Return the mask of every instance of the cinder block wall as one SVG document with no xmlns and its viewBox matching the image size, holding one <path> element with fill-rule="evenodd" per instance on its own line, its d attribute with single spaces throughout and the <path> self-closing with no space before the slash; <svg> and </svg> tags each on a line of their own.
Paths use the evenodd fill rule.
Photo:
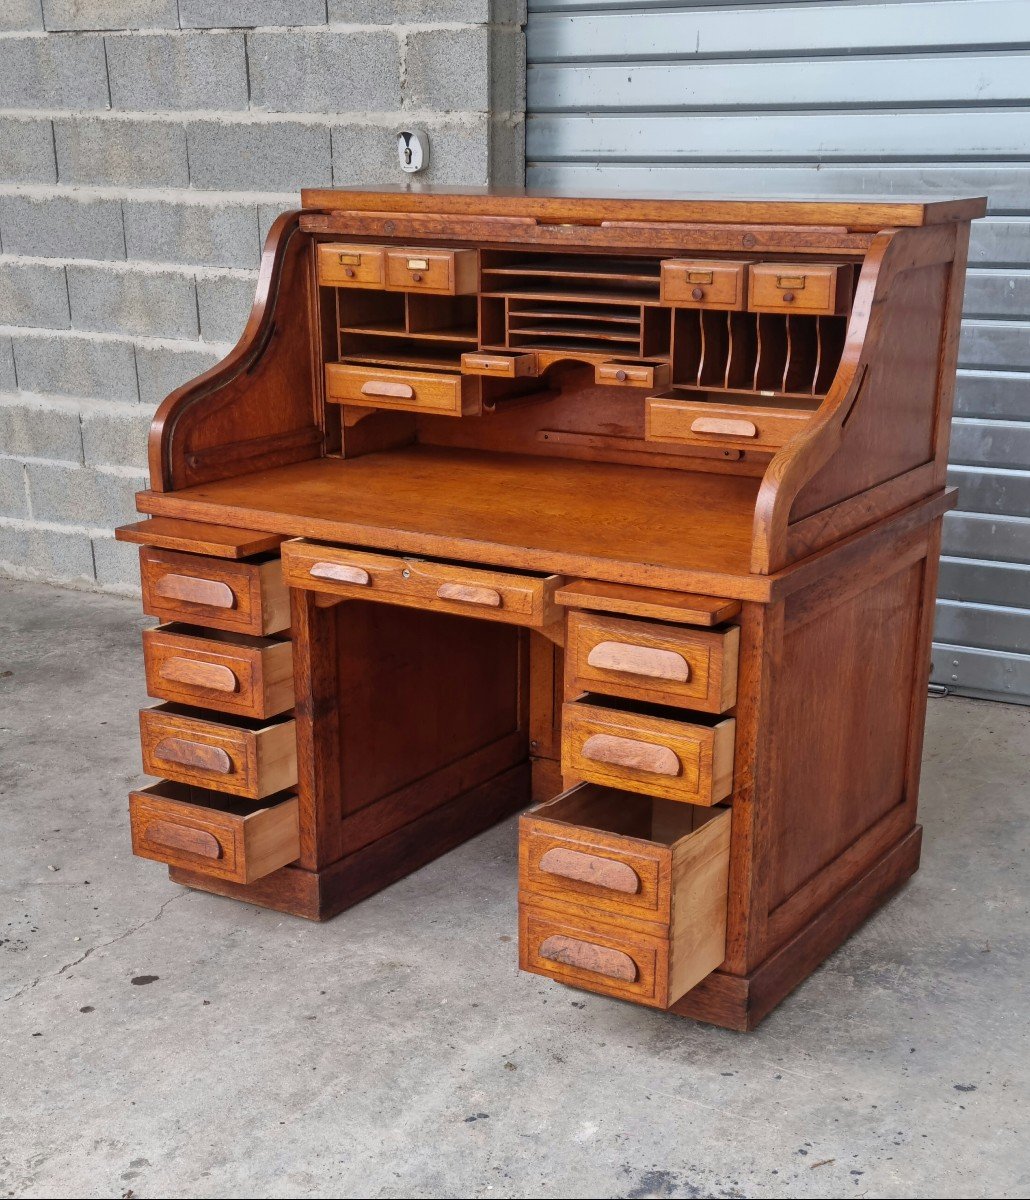
<svg viewBox="0 0 1030 1200">
<path fill-rule="evenodd" d="M 261 244 L 274 215 L 296 205 L 301 185 L 394 184 L 409 179 L 398 170 L 393 131 L 414 123 L 430 132 L 431 163 L 419 180 L 456 184 L 521 183 L 523 174 L 525 0 L 3 0 L 0 4 L 0 573 L 122 592 L 138 586 L 135 550 L 112 540 L 113 526 L 134 518 L 133 493 L 145 485 L 145 438 L 154 408 L 166 394 L 222 357 L 241 332 L 253 296 Z"/>
</svg>

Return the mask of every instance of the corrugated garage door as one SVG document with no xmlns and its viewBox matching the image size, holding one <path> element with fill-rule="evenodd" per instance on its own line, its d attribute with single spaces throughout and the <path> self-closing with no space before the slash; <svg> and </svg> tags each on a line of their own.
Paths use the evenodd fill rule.
<svg viewBox="0 0 1030 1200">
<path fill-rule="evenodd" d="M 1030 702 L 1030 0 L 962 0 L 735 4 L 530 0 L 528 28 L 528 184 L 572 191 L 584 187 L 732 194 L 989 194 L 990 218 L 974 227 L 952 448 L 952 481 L 961 488 L 960 511 L 947 516 L 934 656 L 934 680 L 962 693 Z"/>
</svg>

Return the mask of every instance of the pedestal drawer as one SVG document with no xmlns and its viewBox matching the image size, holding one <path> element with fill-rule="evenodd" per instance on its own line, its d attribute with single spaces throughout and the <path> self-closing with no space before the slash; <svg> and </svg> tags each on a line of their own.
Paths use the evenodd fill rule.
<svg viewBox="0 0 1030 1200">
<path fill-rule="evenodd" d="M 265 723 L 248 718 L 231 716 L 210 717 L 199 710 L 170 705 L 161 705 L 139 711 L 144 772 L 156 776 L 165 776 L 184 783 L 217 788 L 226 793 L 258 799 L 295 786 L 298 780 L 296 729 L 293 719 Z"/>
<path fill-rule="evenodd" d="M 566 693 L 595 692 L 716 713 L 724 712 L 736 703 L 736 693 L 739 628 L 735 626 L 716 631 L 694 630 L 680 626 L 573 611 L 568 616 L 566 654 Z"/>
<path fill-rule="evenodd" d="M 588 781 L 668 799 L 711 806 L 728 796 L 732 789 L 735 722 L 732 718 L 719 719 L 697 714 L 688 721 L 667 709 L 649 705 L 626 708 L 603 696 L 590 696 L 584 701 L 567 702 L 563 707 L 562 772 L 566 779 Z"/>
<path fill-rule="evenodd" d="M 562 610 L 553 599 L 564 577 L 514 573 L 323 545 L 298 539 L 284 544 L 283 567 L 289 586 L 345 597 L 433 610 L 538 628 L 554 627 L 561 619 Z"/>
<path fill-rule="evenodd" d="M 147 693 L 156 698 L 256 718 L 273 717 L 293 707 L 294 698 L 292 642 L 227 633 L 208 634 L 187 625 L 171 623 L 143 631 L 143 645 Z"/>
<path fill-rule="evenodd" d="M 262 801 L 246 800 L 219 792 L 166 781 L 129 794 L 133 852 L 137 855 L 237 883 L 250 883 L 294 861 L 299 855 L 299 807 L 296 795 L 281 793 Z"/>
<path fill-rule="evenodd" d="M 720 965 L 725 955 L 731 812 L 639 796 L 592 784 L 581 784 L 520 818 L 519 894 L 521 921 L 520 959 L 524 968 L 590 989 L 668 1007 Z"/>
<path fill-rule="evenodd" d="M 140 550 L 143 611 L 167 621 L 179 621 L 254 635 L 267 635 L 288 628 L 290 621 L 289 595 L 283 581 L 279 557 L 254 562 L 232 561 L 142 546 Z"/>
</svg>

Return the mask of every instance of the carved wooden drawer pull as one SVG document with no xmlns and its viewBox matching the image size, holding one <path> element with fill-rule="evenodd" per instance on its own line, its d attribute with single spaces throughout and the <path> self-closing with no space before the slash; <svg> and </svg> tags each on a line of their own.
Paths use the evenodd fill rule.
<svg viewBox="0 0 1030 1200">
<path fill-rule="evenodd" d="M 169 850 L 184 852 L 216 861 L 222 856 L 222 848 L 217 839 L 207 831 L 177 825 L 164 821 L 153 821 L 146 826 L 145 840 L 152 845 Z"/>
<path fill-rule="evenodd" d="M 154 589 L 156 594 L 167 599 L 172 599 L 219 608 L 232 609 L 235 604 L 235 595 L 229 586 L 219 581 L 176 574 L 166 574 L 156 581 Z"/>
<path fill-rule="evenodd" d="M 673 750 L 668 747 L 608 734 L 596 734 L 589 737 L 582 746 L 582 755 L 589 760 L 667 776 L 677 776 L 680 770 L 679 760 Z"/>
<path fill-rule="evenodd" d="M 544 872 L 576 881 L 589 883 L 609 890 L 635 895 L 640 889 L 640 878 L 628 864 L 613 859 L 560 847 L 553 847 L 541 857 L 539 867 Z"/>
<path fill-rule="evenodd" d="M 590 651 L 587 659 L 588 665 L 603 669 L 677 682 L 687 682 L 690 677 L 689 665 L 682 655 L 672 651 L 614 641 L 603 641 L 595 645 Z"/>
<path fill-rule="evenodd" d="M 321 562 L 314 564 L 309 570 L 309 574 L 314 577 L 328 579 L 336 581 L 364 585 L 369 584 L 370 580 L 368 572 L 362 568 L 353 565 Z"/>
<path fill-rule="evenodd" d="M 486 587 L 460 584 L 456 583 L 444 583 L 438 588 L 437 597 L 446 600 L 457 601 L 491 607 L 500 607 L 502 603 L 502 597 L 496 590 Z"/>
<path fill-rule="evenodd" d="M 157 759 L 222 774 L 230 774 L 232 770 L 232 761 L 226 751 L 220 748 L 179 738 L 172 737 L 160 740 L 154 748 L 154 755 Z"/>
<path fill-rule="evenodd" d="M 159 669 L 160 677 L 165 680 L 233 694 L 238 688 L 238 679 L 231 669 L 223 665 L 195 661 L 182 657 L 174 657 L 162 663 Z"/>
<path fill-rule="evenodd" d="M 541 958 L 575 967 L 611 978 L 631 982 L 637 981 L 637 966 L 628 954 L 612 948 L 598 945 L 563 935 L 550 935 L 540 946 L 539 953 Z"/>
<path fill-rule="evenodd" d="M 697 433 L 707 433 L 746 437 L 757 437 L 757 430 L 756 425 L 748 420 L 707 417 L 699 417 L 694 420 L 691 426 L 691 431 Z"/>
<path fill-rule="evenodd" d="M 360 390 L 363 395 L 410 399 L 414 397 L 414 389 L 410 384 L 386 380 L 369 380 L 362 385 Z"/>
</svg>

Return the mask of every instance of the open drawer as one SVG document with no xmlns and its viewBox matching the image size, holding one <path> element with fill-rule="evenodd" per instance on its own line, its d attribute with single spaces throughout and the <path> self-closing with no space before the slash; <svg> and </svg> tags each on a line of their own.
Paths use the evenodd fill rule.
<svg viewBox="0 0 1030 1200">
<path fill-rule="evenodd" d="M 184 784 L 165 781 L 129 794 L 133 852 L 137 855 L 237 883 L 248 884 L 297 859 L 300 853 L 298 798 L 293 793 L 281 793 L 263 800 L 249 800 Z"/>
<path fill-rule="evenodd" d="M 558 627 L 563 611 L 553 596 L 564 581 L 562 576 L 509 572 L 318 544 L 300 539 L 283 543 L 283 568 L 288 585 L 346 598 L 375 601 L 456 614 L 543 629 Z"/>
<path fill-rule="evenodd" d="M 725 808 L 704 808 L 636 795 L 593 784 L 581 784 L 521 817 L 519 854 L 520 962 L 523 968 L 584 988 L 667 1008 L 722 963 L 725 951 L 731 811 Z"/>
</svg>

